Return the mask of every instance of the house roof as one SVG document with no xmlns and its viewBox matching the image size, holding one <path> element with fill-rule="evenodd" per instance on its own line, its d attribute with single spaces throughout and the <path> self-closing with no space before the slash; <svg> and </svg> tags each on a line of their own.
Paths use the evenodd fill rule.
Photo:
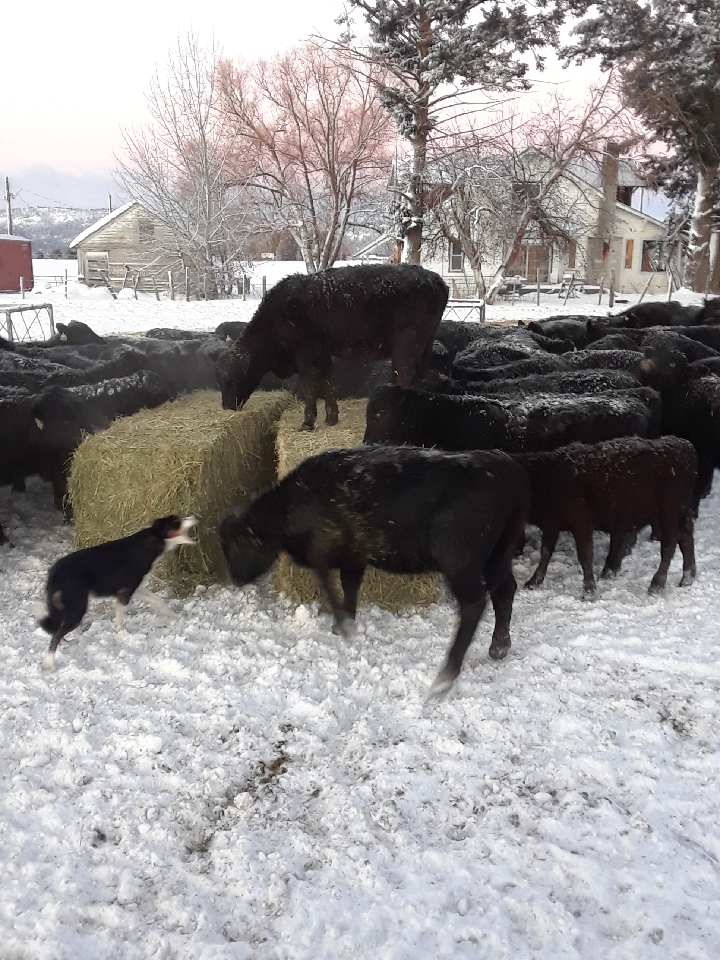
<svg viewBox="0 0 720 960">
<path fill-rule="evenodd" d="M 74 249 L 82 242 L 87 239 L 95 233 L 123 215 L 130 209 L 138 204 L 138 201 L 131 200 L 106 215 L 77 235 L 69 245 L 70 250 Z"/>
</svg>

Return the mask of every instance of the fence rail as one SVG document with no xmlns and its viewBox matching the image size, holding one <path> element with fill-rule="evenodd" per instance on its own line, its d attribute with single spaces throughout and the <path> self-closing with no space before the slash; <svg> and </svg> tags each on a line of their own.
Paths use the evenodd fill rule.
<svg viewBox="0 0 720 960">
<path fill-rule="evenodd" d="M 51 303 L 33 303 L 29 302 L 21 304 L 8 304 L 0 306 L 0 314 L 4 314 L 7 337 L 10 342 L 36 339 L 48 339 L 56 334 L 53 313 L 53 307 Z M 17 320 L 13 319 L 13 315 L 17 315 Z"/>
</svg>

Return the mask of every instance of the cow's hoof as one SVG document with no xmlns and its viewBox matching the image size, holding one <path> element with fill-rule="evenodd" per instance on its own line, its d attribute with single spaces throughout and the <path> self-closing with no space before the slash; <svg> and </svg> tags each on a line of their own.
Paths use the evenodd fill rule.
<svg viewBox="0 0 720 960">
<path fill-rule="evenodd" d="M 695 570 L 690 571 L 684 571 L 682 578 L 679 584 L 680 587 L 687 587 L 691 585 L 694 581 L 695 577 Z"/>
<path fill-rule="evenodd" d="M 313 423 L 304 422 L 299 429 L 302 432 L 313 432 L 315 424 Z"/>
<path fill-rule="evenodd" d="M 349 639 L 356 634 L 356 624 L 354 620 L 348 617 L 333 623 L 332 630 L 333 634 L 342 636 L 344 639 Z"/>
<path fill-rule="evenodd" d="M 428 699 L 434 698 L 437 699 L 444 699 L 447 695 L 454 684 L 457 674 L 452 671 L 449 667 L 445 667 L 439 673 L 432 685 L 428 693 Z"/>
<path fill-rule="evenodd" d="M 325 422 L 327 426 L 333 426 L 337 425 L 339 421 L 339 417 L 337 413 L 331 414 L 326 415 Z"/>
<path fill-rule="evenodd" d="M 543 581 L 542 579 L 536 579 L 532 577 L 524 583 L 524 588 L 531 590 L 539 586 L 541 586 Z"/>
<path fill-rule="evenodd" d="M 648 589 L 648 593 L 652 596 L 660 594 L 664 590 L 665 586 L 665 582 L 660 582 L 653 579 Z"/>
<path fill-rule="evenodd" d="M 509 642 L 506 646 L 492 645 L 489 649 L 489 655 L 491 659 L 498 661 L 506 658 L 510 650 L 511 646 Z"/>
</svg>

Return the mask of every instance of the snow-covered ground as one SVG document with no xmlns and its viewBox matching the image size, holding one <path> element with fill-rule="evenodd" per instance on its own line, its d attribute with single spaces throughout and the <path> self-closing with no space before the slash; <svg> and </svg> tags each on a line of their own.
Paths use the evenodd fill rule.
<svg viewBox="0 0 720 960">
<path fill-rule="evenodd" d="M 49 563 L 71 548 L 71 531 L 53 508 L 49 485 L 33 480 L 24 496 L 0 487 L 0 518 L 15 548 L 0 547 L 0 952 L 1 960 L 407 960 L 564 960 L 714 960 L 720 952 L 720 827 L 716 810 L 720 769 L 720 486 L 702 505 L 696 528 L 697 582 L 679 590 L 680 557 L 675 558 L 665 595 L 651 598 L 645 592 L 659 561 L 659 546 L 644 537 L 615 582 L 601 582 L 595 602 L 581 601 L 581 575 L 570 541 L 562 541 L 542 590 L 516 594 L 510 657 L 499 664 L 487 658 L 493 615 L 482 623 L 456 687 L 444 703 L 425 699 L 454 628 L 455 610 L 447 601 L 399 616 L 363 607 L 357 637 L 342 641 L 330 632 L 330 616 L 275 600 L 267 586 L 200 591 L 189 601 L 171 600 L 179 619 L 169 625 L 139 602 L 132 604 L 120 640 L 114 633 L 110 606 L 101 604 L 58 654 L 55 674 L 40 670 L 48 639 L 33 623 Z M 251 302 L 191 304 L 57 296 L 57 319 L 82 319 L 101 332 L 137 331 L 162 324 L 208 329 L 254 308 Z M 515 567 L 519 581 L 527 578 L 539 558 L 536 541 Z M 558 312 L 557 300 L 547 306 L 499 304 L 498 311 Z M 597 565 L 603 561 L 607 538 L 597 537 Z M 598 311 L 595 304 L 572 304 L 572 312 Z"/>
</svg>

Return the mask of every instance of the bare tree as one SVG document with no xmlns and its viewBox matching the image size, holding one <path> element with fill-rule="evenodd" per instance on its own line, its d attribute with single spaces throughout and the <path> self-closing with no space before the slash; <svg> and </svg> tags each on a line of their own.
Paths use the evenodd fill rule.
<svg viewBox="0 0 720 960">
<path fill-rule="evenodd" d="M 232 129 L 242 161 L 238 181 L 247 185 L 255 199 L 255 213 L 266 229 L 288 229 L 298 244 L 309 273 L 330 267 L 341 254 L 343 242 L 353 208 L 363 194 L 387 176 L 391 122 L 382 108 L 376 89 L 376 71 L 369 77 L 353 69 L 352 62 L 333 60 L 327 49 L 316 43 L 309 43 L 268 61 L 261 60 L 248 66 L 222 64 L 223 114 Z"/>
<path fill-rule="evenodd" d="M 338 44 L 369 66 L 379 64 L 384 69 L 380 88 L 385 108 L 392 114 L 399 135 L 406 139 L 411 153 L 401 197 L 400 222 L 404 261 L 420 263 L 424 216 L 425 171 L 430 144 L 444 123 L 455 114 L 467 111 L 467 99 L 475 94 L 526 89 L 527 55 L 534 55 L 538 67 L 543 65 L 537 50 L 554 42 L 562 16 L 559 6 L 490 0 L 348 0 L 349 11 L 339 19 L 348 29 Z M 370 44 L 359 44 L 353 32 L 352 11 L 360 11 L 369 29 Z"/>
<path fill-rule="evenodd" d="M 454 149 L 443 148 L 431 164 L 437 184 L 427 189 L 436 234 L 460 245 L 471 266 L 479 292 L 491 302 L 502 285 L 509 268 L 528 239 L 545 240 L 567 246 L 587 230 L 589 211 L 594 209 L 586 194 L 587 187 L 582 177 L 576 175 L 578 166 L 589 162 L 599 169 L 608 139 L 622 139 L 625 148 L 641 139 L 618 97 L 614 81 L 609 75 L 602 84 L 589 89 L 585 102 L 577 106 L 559 91 L 522 116 L 513 111 L 498 121 L 491 132 L 472 130 L 454 136 Z M 496 264 L 492 277 L 486 283 L 481 267 L 483 262 Z"/>
<path fill-rule="evenodd" d="M 173 250 L 159 250 L 161 254 L 173 253 L 183 265 L 190 266 L 196 282 L 198 295 L 214 298 L 227 290 L 241 260 L 250 228 L 239 202 L 239 180 L 237 163 L 233 162 L 233 178 L 230 187 L 229 162 L 236 159 L 234 144 L 218 106 L 219 92 L 216 48 L 203 49 L 192 34 L 170 56 L 164 79 L 158 72 L 152 81 L 147 98 L 151 121 L 140 129 L 123 131 L 124 155 L 118 159 L 121 179 L 130 196 L 139 201 L 166 225 L 172 237 Z"/>
</svg>

